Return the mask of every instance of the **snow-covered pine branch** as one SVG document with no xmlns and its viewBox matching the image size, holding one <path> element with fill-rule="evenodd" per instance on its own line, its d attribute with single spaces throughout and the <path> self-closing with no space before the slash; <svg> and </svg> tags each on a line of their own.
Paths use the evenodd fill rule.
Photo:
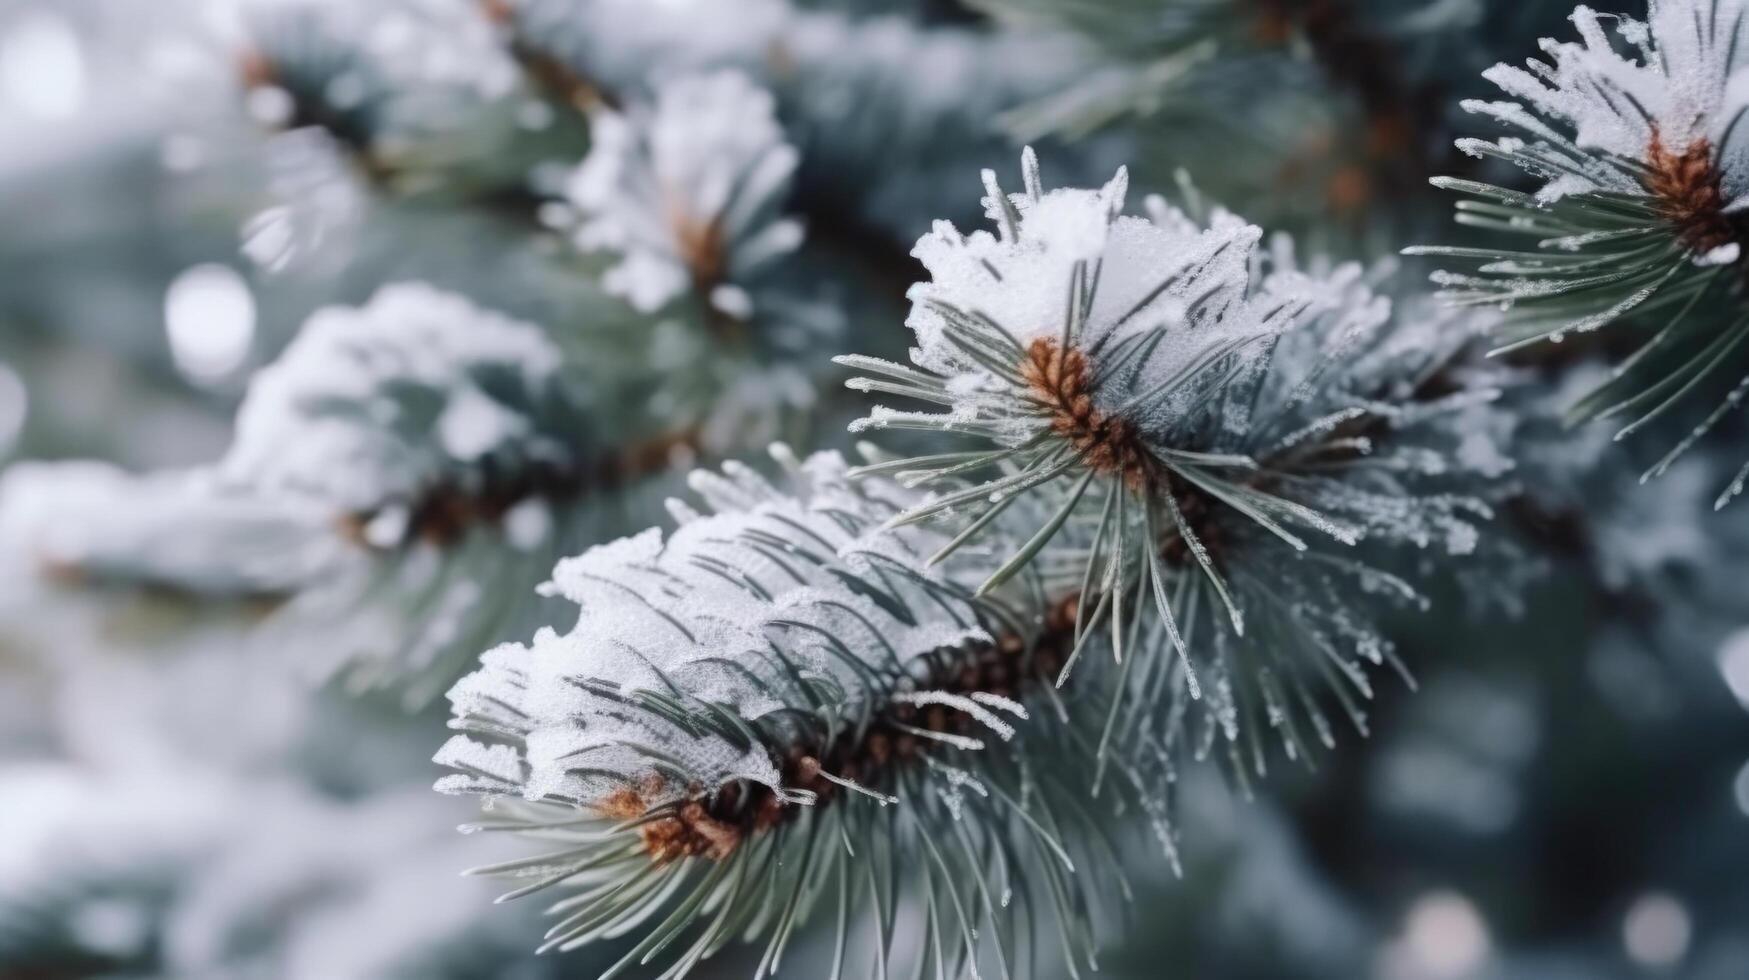
<svg viewBox="0 0 1749 980">
<path fill-rule="evenodd" d="M 264 146 L 268 204 L 245 225 L 246 254 L 269 271 L 309 263 L 361 231 L 368 199 L 460 202 L 518 212 L 532 224 L 535 200 L 530 184 L 537 163 L 574 157 L 587 145 L 582 125 L 562 121 L 561 110 L 504 46 L 491 20 L 470 0 L 397 0 L 365 6 L 321 0 L 291 0 L 275 4 L 242 4 L 231 27 L 215 40 L 215 57 L 233 61 L 243 107 L 269 134 Z"/>
<path fill-rule="evenodd" d="M 281 356 L 253 378 L 237 417 L 234 443 L 218 467 L 223 481 L 253 493 L 317 499 L 344 516 L 362 542 L 378 548 L 396 548 L 415 536 L 444 542 L 476 520 L 497 518 L 528 498 L 567 496 L 585 479 L 589 459 L 604 452 L 588 440 L 594 434 L 588 393 L 566 384 L 561 349 L 543 329 L 477 308 L 464 298 L 417 283 L 386 285 L 362 308 L 332 307 L 316 312 Z"/>
<path fill-rule="evenodd" d="M 238 415 L 235 445 L 217 468 L 150 479 L 117 493 L 112 521 L 56 533 L 57 554 L 40 554 L 38 563 L 78 577 L 154 582 L 203 592 L 290 595 L 265 634 L 307 656 L 319 655 L 318 674 L 344 672 L 352 687 L 399 686 L 411 703 L 427 700 L 455 678 L 451 654 L 474 651 L 545 621 L 532 590 L 560 556 L 651 522 L 663 480 L 676 460 L 763 445 L 814 402 L 814 381 L 794 362 L 838 324 L 837 312 L 759 276 L 800 242 L 800 225 L 780 214 L 795 161 L 764 93 L 738 74 L 676 78 L 650 105 L 594 112 L 595 148 L 571 180 L 571 205 L 543 208 L 543 218 L 574 225 L 579 244 L 619 255 L 604 284 L 655 315 L 648 316 L 592 291 L 581 276 L 563 311 L 579 323 L 545 329 L 480 310 L 463 298 L 418 285 L 386 286 L 365 308 L 320 310 L 279 360 L 258 374 Z M 284 537 L 316 534 L 278 567 L 232 533 L 242 519 Z M 321 10 L 299 3 L 287 12 L 311 17 Z M 161 552 L 141 544 L 174 541 Z"/>
<path fill-rule="evenodd" d="M 1379 603 L 1426 604 L 1418 589 L 1390 568 L 1423 551 L 1460 558 L 1475 550 L 1496 481 L 1512 465 L 1487 434 L 1495 381 L 1462 361 L 1479 319 L 1419 307 L 1399 318 L 1357 265 L 1300 271 L 1285 238 L 1261 255 L 1258 229 L 1217 208 L 1201 223 L 1156 198 L 1147 202 L 1152 219 L 1123 216 L 1124 173 L 1100 190 L 1044 190 L 1032 155 L 1025 155 L 1023 193 L 1005 195 L 987 171 L 985 206 L 1000 232 L 964 235 L 942 222 L 915 249 L 933 278 L 912 288 L 913 367 L 856 356 L 840 362 L 865 373 L 851 387 L 939 406 L 939 412 L 877 408 L 857 425 L 866 431 L 917 430 L 971 438 L 986 448 L 885 462 L 858 471 L 895 475 L 902 484 L 938 489 L 888 522 L 892 527 L 944 520 L 954 537 L 931 561 L 968 546 L 995 551 L 986 592 L 1039 561 L 1072 564 L 1081 583 L 1081 630 L 1108 622 L 1126 670 L 1175 670 L 1174 690 L 1206 704 L 1205 751 L 1219 729 L 1233 748 L 1249 743 L 1250 768 L 1263 768 L 1259 732 L 1277 728 L 1292 755 L 1335 738 L 1313 691 L 1331 689 L 1358 730 L 1366 731 L 1367 666 L 1396 660 L 1376 622 Z M 1023 542 L 987 537 L 987 525 L 1022 500 L 1046 515 Z"/>
<path fill-rule="evenodd" d="M 883 533 L 879 526 L 917 496 L 883 480 L 852 481 L 836 453 L 797 460 L 781 445 L 773 451 L 786 473 L 775 486 L 739 464 L 692 477 L 707 514 L 674 503 L 681 524 L 666 539 L 655 529 L 559 563 L 549 588 L 583 607 L 572 631 L 540 630 L 529 645 L 500 646 L 450 692 L 458 734 L 436 756 L 455 771 L 438 788 L 487 796 L 491 808 L 480 828 L 517 831 L 555 843 L 554 851 L 485 870 L 522 880 L 511 896 L 562 887 L 546 948 L 573 949 L 597 939 L 636 933 L 641 940 L 606 976 L 659 957 L 672 978 L 743 935 L 766 944 L 759 971 L 774 970 L 803 918 L 836 915 L 838 971 L 852 941 L 886 970 L 899 920 L 918 914 L 928 941 L 917 964 L 961 975 L 975 960 L 1008 976 L 1039 930 L 1053 930 L 1070 963 L 1091 952 L 1097 897 L 1121 871 L 1099 844 L 1114 805 L 1148 813 L 1170 852 L 1168 760 L 1140 716 L 1145 698 L 1107 698 L 1097 687 L 1115 676 L 1095 668 L 1059 695 L 1051 681 L 1074 650 L 1073 577 L 1035 574 L 992 597 L 974 597 L 975 576 L 922 570 L 922 559 L 944 539 L 925 528 Z"/>
<path fill-rule="evenodd" d="M 663 421 L 643 417 L 641 402 L 609 399 L 637 388 L 631 374 L 612 387 L 543 329 L 479 309 L 465 299 L 415 283 L 384 287 L 365 307 L 321 310 L 276 363 L 258 373 L 238 414 L 235 443 L 217 467 L 221 480 L 242 493 L 316 503 L 330 514 L 337 530 L 359 545 L 345 575 L 327 575 L 299 593 L 274 624 L 296 656 L 322 652 L 353 686 L 404 685 L 410 701 L 422 702 L 452 680 L 463 657 L 485 643 L 515 635 L 545 615 L 528 593 L 558 558 L 646 517 L 653 509 L 639 499 L 656 492 L 673 462 L 698 450 L 699 433 L 682 415 Z"/>
<path fill-rule="evenodd" d="M 336 547 L 320 509 L 290 505 L 288 501 L 224 493 L 211 473 L 178 471 L 139 476 L 102 461 L 25 462 L 8 467 L 0 481 L 0 550 L 6 567 L 0 579 L 9 600 L 24 604 L 44 578 L 96 586 L 141 582 L 169 585 L 215 599 L 277 596 L 302 587 L 333 560 Z"/>
<path fill-rule="evenodd" d="M 422 284 L 386 285 L 362 308 L 332 307 L 317 312 L 279 359 L 257 374 L 238 413 L 234 444 L 217 464 L 187 472 L 127 477 L 112 470 L 70 465 L 36 472 L 6 502 L 38 512 L 27 543 L 35 562 L 63 578 L 165 586 L 204 595 L 271 594 L 286 600 L 263 626 L 262 639 L 309 663 L 319 677 L 342 671 L 352 687 L 395 686 L 414 704 L 438 694 L 460 669 L 455 659 L 545 620 L 531 593 L 559 557 L 650 519 L 669 467 L 699 448 L 700 432 L 683 414 L 652 419 L 628 392 L 660 393 L 654 379 L 616 364 L 601 345 L 590 362 L 566 354 L 554 335 Z M 102 521 L 82 516 L 100 500 Z"/>
<path fill-rule="evenodd" d="M 1533 194 L 1455 178 L 1436 182 L 1467 197 L 1457 206 L 1459 223 L 1528 240 L 1532 247 L 1421 247 L 1409 251 L 1480 264 L 1475 273 L 1439 272 L 1433 276 L 1451 302 L 1504 308 L 1500 331 L 1506 351 L 1586 333 L 1628 317 L 1658 326 L 1621 365 L 1572 407 L 1576 418 L 1615 419 L 1624 438 L 1692 400 L 1714 399 L 1715 409 L 1645 473 L 1656 476 L 1740 402 L 1749 382 L 1727 383 L 1749 369 L 1742 342 L 1749 337 L 1749 313 L 1742 300 L 1743 205 L 1749 186 L 1748 74 L 1744 69 L 1749 5 L 1740 0 L 1653 0 L 1647 21 L 1616 17 L 1611 31 L 1604 16 L 1582 5 L 1571 14 L 1579 41 L 1543 40 L 1546 59 L 1521 68 L 1500 64 L 1484 74 L 1509 97 L 1502 101 L 1469 100 L 1463 107 L 1501 123 L 1512 135 L 1459 141 L 1464 152 L 1513 164 L 1540 184 Z M 1747 465 L 1718 499 L 1720 507 L 1743 488 Z"/>
<path fill-rule="evenodd" d="M 566 197 L 579 216 L 573 238 L 584 250 L 611 250 L 619 261 L 603 275 L 603 285 L 645 313 L 655 312 L 684 295 L 694 295 L 715 321 L 743 322 L 753 314 L 754 300 L 747 290 L 751 276 L 801 245 L 802 224 L 782 213 L 798 158 L 775 118 L 773 98 L 738 71 L 682 76 L 659 86 L 650 105 L 637 104 L 622 111 L 599 109 L 592 115 L 592 149 L 566 185 Z"/>
<path fill-rule="evenodd" d="M 625 106 L 650 99 L 655 89 L 682 76 L 737 70 L 773 94 L 789 139 L 802 154 L 795 183 L 817 230 L 841 233 L 873 228 L 887 245 L 911 238 L 918 224 L 961 204 L 948 182 L 952 174 L 1009 145 L 997 121 L 1004 111 L 1067 86 L 1081 70 L 1063 40 L 956 26 L 925 26 L 895 13 L 828 9 L 798 0 L 744 0 L 731 4 L 653 4 L 642 0 L 487 0 L 508 30 L 514 46 L 606 94 L 608 103 Z"/>
</svg>

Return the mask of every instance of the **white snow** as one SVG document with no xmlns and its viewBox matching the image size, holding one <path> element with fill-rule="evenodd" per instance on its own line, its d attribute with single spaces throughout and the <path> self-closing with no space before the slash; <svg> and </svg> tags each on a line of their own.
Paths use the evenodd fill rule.
<svg viewBox="0 0 1749 980">
<path fill-rule="evenodd" d="M 497 452 L 520 458 L 563 459 L 564 443 L 537 428 L 534 417 L 558 382 L 561 354 L 540 328 L 483 310 L 465 299 L 416 282 L 385 286 L 364 307 L 331 307 L 316 312 L 281 357 L 254 377 L 238 416 L 235 441 L 218 469 L 222 480 L 260 492 L 289 494 L 321 501 L 342 512 L 368 513 L 396 502 L 411 501 L 434 484 L 465 479 L 470 466 Z"/>
<path fill-rule="evenodd" d="M 1738 125 L 1749 104 L 1749 47 L 1741 42 L 1747 0 L 1652 0 L 1648 21 L 1607 17 L 1582 5 L 1570 17 L 1579 34 L 1579 41 L 1542 40 L 1546 61 L 1532 60 L 1526 69 L 1500 63 L 1483 74 L 1514 101 L 1496 103 L 1468 102 L 1465 107 L 1527 131 L 1534 149 L 1561 169 L 1549 170 L 1540 196 L 1546 200 L 1581 191 L 1639 191 L 1632 175 L 1607 161 L 1607 156 L 1644 161 L 1655 134 L 1667 151 L 1680 154 L 1699 139 L 1711 142 L 1728 200 L 1735 202 L 1749 190 L 1749 127 Z M 1614 39 L 1604 25 L 1614 19 Z"/>
<path fill-rule="evenodd" d="M 652 807 L 685 794 L 689 787 L 661 777 L 641 745 L 679 763 L 688 781 L 710 788 L 739 778 L 781 789 L 769 748 L 757 742 L 744 749 L 718 733 L 691 734 L 650 712 L 626 709 L 617 698 L 642 690 L 678 697 L 703 717 L 705 700 L 749 721 L 765 720 L 780 734 L 789 722 L 774 710 L 803 702 L 794 670 L 837 687 L 847 708 L 876 695 L 856 663 L 890 676 L 935 649 L 986 638 L 973 607 L 963 600 L 925 596 L 919 585 L 878 569 L 896 553 L 917 567 L 919 552 L 937 542 L 932 533 L 908 529 L 874 543 L 865 533 L 892 514 L 891 484 L 852 484 L 837 454 L 818 454 L 803 462 L 787 493 L 742 466 L 696 475 L 693 484 L 714 514 L 693 518 L 665 537 L 656 529 L 590 549 L 559 564 L 546 591 L 564 596 L 582 607 L 576 627 L 565 633 L 545 627 L 527 644 L 504 645 L 484 655 L 480 670 L 458 682 L 449 695 L 459 719 L 486 719 L 520 733 L 523 749 L 456 735 L 436 760 L 459 771 L 438 784 L 446 792 L 480 792 L 599 805 L 619 786 L 635 787 Z M 1013 704 L 953 701 L 1005 738 L 1013 729 L 990 709 L 1014 711 Z M 889 595 L 919 620 L 911 624 L 845 583 L 846 574 Z M 918 703 L 948 703 L 936 695 L 917 694 Z"/>
<path fill-rule="evenodd" d="M 600 111 L 593 117 L 591 151 L 569 180 L 566 197 L 582 218 L 574 232 L 575 244 L 587 251 L 606 250 L 618 253 L 620 261 L 603 276 L 603 285 L 644 312 L 657 310 L 685 293 L 697 281 L 719 276 L 729 284 L 738 284 L 801 244 L 802 225 L 780 214 L 799 158 L 777 122 L 773 98 L 738 71 L 726 71 L 680 76 L 658 86 L 652 105 L 635 106 L 623 113 Z M 726 289 L 702 297 L 732 316 L 745 316 L 750 302 L 742 290 Z M 701 246 L 720 250 L 720 270 L 700 269 L 696 257 Z"/>
</svg>

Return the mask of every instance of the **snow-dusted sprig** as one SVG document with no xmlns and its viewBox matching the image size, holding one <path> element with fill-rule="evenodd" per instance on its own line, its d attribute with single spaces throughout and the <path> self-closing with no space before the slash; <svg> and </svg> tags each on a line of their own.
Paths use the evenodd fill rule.
<svg viewBox="0 0 1749 980">
<path fill-rule="evenodd" d="M 653 312 L 689 294 L 718 316 L 741 322 L 753 312 L 748 281 L 773 261 L 796 249 L 803 237 L 800 223 L 782 213 L 799 156 L 775 118 L 773 98 L 738 71 L 726 71 L 677 77 L 657 87 L 650 105 L 634 105 L 621 112 L 601 108 L 594 116 L 591 151 L 567 184 L 567 199 L 580 217 L 573 236 L 580 248 L 616 252 L 620 261 L 603 276 L 604 285 L 643 312 Z"/>
<path fill-rule="evenodd" d="M 166 586 L 198 595 L 270 594 L 281 599 L 258 638 L 306 662 L 320 678 L 339 673 L 351 688 L 394 687 L 415 705 L 441 692 L 460 670 L 460 657 L 525 630 L 547 615 L 531 592 L 560 556 L 648 521 L 672 463 L 699 447 L 699 432 L 686 412 L 652 413 L 630 391 L 653 397 L 662 387 L 614 355 L 605 323 L 588 359 L 567 352 L 555 335 L 421 283 L 386 285 L 364 306 L 318 310 L 280 358 L 257 374 L 239 410 L 233 444 L 220 462 L 188 472 L 137 477 L 62 468 L 46 492 L 16 495 L 8 506 L 52 506 L 53 515 L 32 534 L 35 563 L 66 578 Z"/>
<path fill-rule="evenodd" d="M 582 125 L 557 125 L 557 113 L 499 37 L 490 19 L 470 0 L 398 0 L 368 7 L 325 0 L 294 0 L 242 8 L 233 52 L 247 110 L 271 133 L 265 147 L 269 203 L 245 225 L 246 254 L 273 271 L 318 255 L 355 230 L 372 195 L 398 201 L 440 199 L 490 206 L 513 202 L 532 219 L 536 200 L 527 187 L 535 164 L 572 155 L 584 146 Z"/>
<path fill-rule="evenodd" d="M 334 561 L 336 547 L 321 509 L 278 500 L 227 493 L 209 471 L 178 471 L 139 476 L 99 461 L 23 462 L 8 467 L 0 481 L 0 547 L 8 566 L 0 581 L 9 599 L 26 604 L 38 579 L 70 581 L 98 588 L 136 583 L 165 584 L 213 598 L 272 597 L 303 588 Z"/>
<path fill-rule="evenodd" d="M 997 121 L 1005 110 L 1063 88 L 1082 74 L 1063 40 L 927 19 L 922 23 L 891 10 L 853 10 L 797 0 L 740 0 L 736 3 L 652 3 L 642 0 L 489 0 L 508 11 L 518 41 L 625 106 L 647 101 L 656 85 L 685 76 L 736 69 L 775 95 L 788 138 L 801 152 L 797 203 L 823 235 L 876 232 L 879 237 L 859 244 L 882 249 L 913 239 L 920 223 L 965 203 L 947 189 L 951 175 L 1009 145 Z"/>
<path fill-rule="evenodd" d="M 1404 326 L 1355 265 L 1312 276 L 1296 270 L 1284 243 L 1267 260 L 1257 253 L 1258 229 L 1217 208 L 1204 225 L 1154 198 L 1152 220 L 1123 216 L 1124 173 L 1100 190 L 1043 190 L 1033 157 L 1025 155 L 1025 192 L 1005 196 L 987 171 L 985 205 L 1001 232 L 963 235 L 943 222 L 915 250 L 933 278 L 912 288 L 913 367 L 853 355 L 840 362 L 867 373 L 850 386 L 943 406 L 939 413 L 876 408 L 859 429 L 916 430 L 974 437 L 990 448 L 890 461 L 859 469 L 939 490 L 888 521 L 894 528 L 944 519 L 955 535 L 931 560 L 939 562 L 970 542 L 998 551 L 985 593 L 1037 562 L 1073 565 L 1081 581 L 1078 637 L 1108 624 L 1116 656 L 1158 651 L 1144 671 L 1180 670 L 1174 682 L 1194 701 L 1213 691 L 1212 715 L 1232 740 L 1243 716 L 1279 728 L 1297 754 L 1307 742 L 1291 725 L 1291 711 L 1302 708 L 1325 743 L 1331 735 L 1307 688 L 1328 684 L 1360 728 L 1365 720 L 1347 693 L 1371 694 L 1361 664 L 1392 658 L 1370 607 L 1381 600 L 1423 601 L 1412 585 L 1378 566 L 1374 547 L 1468 553 L 1489 510 L 1472 485 L 1507 468 L 1501 455 L 1462 441 L 1457 418 L 1495 395 L 1453 362 L 1473 334 L 1448 315 Z M 1042 513 L 1026 541 L 983 540 L 988 527 L 1020 500 Z"/>
<path fill-rule="evenodd" d="M 218 469 L 224 481 L 259 493 L 318 499 L 355 521 L 363 541 L 378 547 L 396 547 L 413 535 L 442 539 L 476 511 L 505 510 L 528 496 L 556 495 L 577 479 L 590 448 L 578 442 L 592 431 L 586 394 L 564 383 L 562 350 L 542 328 L 483 310 L 464 298 L 416 282 L 385 286 L 363 307 L 332 307 L 317 311 L 278 359 L 255 375 L 238 413 L 234 443 Z"/>
<path fill-rule="evenodd" d="M 1460 304 L 1502 307 L 1501 333 L 1506 351 L 1594 330 L 1631 315 L 1647 332 L 1631 357 L 1573 407 L 1574 418 L 1623 420 L 1617 438 L 1633 434 L 1698 395 L 1715 394 L 1748 364 L 1742 344 L 1749 338 L 1749 313 L 1742 299 L 1743 201 L 1749 189 L 1749 73 L 1744 72 L 1749 6 L 1740 0 L 1653 0 L 1647 21 L 1619 18 L 1608 31 L 1604 16 L 1582 5 L 1571 14 L 1580 41 L 1543 40 L 1547 61 L 1532 60 L 1526 69 L 1501 64 L 1485 73 L 1510 99 L 1464 102 L 1464 108 L 1502 123 L 1513 136 L 1459 141 L 1464 152 L 1513 164 L 1542 184 L 1531 194 L 1474 181 L 1443 179 L 1435 183 L 1468 197 L 1457 206 L 1459 223 L 1533 240 L 1528 249 L 1423 247 L 1409 252 L 1480 263 L 1476 273 L 1436 272 L 1446 298 Z M 1742 400 L 1740 382 L 1698 426 L 1645 473 L 1656 476 Z M 1718 500 L 1721 506 L 1743 485 L 1740 476 Z"/>
<path fill-rule="evenodd" d="M 311 503 L 328 511 L 337 531 L 358 546 L 346 573 L 296 595 L 271 625 L 290 647 L 325 652 L 353 687 L 405 684 L 409 699 L 422 702 L 455 676 L 454 657 L 511 634 L 542 614 L 527 592 L 557 557 L 615 530 L 640 512 L 623 491 L 648 492 L 675 458 L 694 449 L 697 434 L 678 421 L 670 427 L 626 421 L 635 404 L 607 406 L 593 378 L 542 328 L 482 310 L 467 300 L 417 283 L 386 286 L 364 307 L 320 310 L 278 360 L 255 376 L 238 415 L 235 442 L 217 468 L 219 479 L 239 493 Z M 596 362 L 614 360 L 598 348 Z"/>
<path fill-rule="evenodd" d="M 820 912 L 836 919 L 835 978 L 854 956 L 877 964 L 877 975 L 908 975 L 893 938 L 912 914 L 921 914 L 919 966 L 955 975 L 1028 975 L 1019 958 L 1036 930 L 1056 931 L 1071 964 L 1089 952 L 1099 895 L 1121 871 L 1105 860 L 1103 814 L 1116 799 L 1152 816 L 1169 847 L 1164 794 L 1172 789 L 1150 749 L 1100 742 L 1100 703 L 1083 684 L 1059 697 L 1048 682 L 1067 656 L 1070 636 L 1073 580 L 1037 575 L 996 597 L 976 598 L 962 575 L 924 572 L 921 559 L 941 541 L 925 528 L 882 534 L 879 525 L 916 495 L 883 480 L 852 481 L 836 453 L 799 461 L 780 445 L 773 453 L 787 472 L 779 487 L 739 465 L 692 478 L 710 513 L 674 504 L 681 525 L 665 540 L 655 529 L 561 562 L 549 587 L 583 606 L 576 628 L 493 650 L 450 694 L 460 731 L 436 757 L 454 770 L 438 787 L 495 801 L 479 829 L 511 830 L 556 843 L 552 852 L 482 870 L 522 879 L 512 897 L 563 887 L 545 948 L 571 949 L 601 938 L 637 933 L 641 940 L 606 976 L 661 957 L 666 977 L 681 976 L 729 942 L 745 937 L 765 943 L 757 974 L 775 971 L 802 921 Z M 1088 800 L 1095 752 L 1110 756 L 1111 793 Z M 1134 731 L 1134 714 L 1114 723 Z"/>
</svg>

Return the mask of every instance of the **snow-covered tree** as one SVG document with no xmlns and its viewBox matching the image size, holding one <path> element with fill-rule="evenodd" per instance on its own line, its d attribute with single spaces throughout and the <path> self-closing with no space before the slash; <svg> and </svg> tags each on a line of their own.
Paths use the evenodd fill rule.
<svg viewBox="0 0 1749 980">
<path fill-rule="evenodd" d="M 0 22 L 0 202 L 0 657 L 0 976 L 255 977 L 834 976 L 1589 977 L 1742 975 L 1742 816 L 1749 813 L 1749 642 L 1738 582 L 1749 547 L 1742 491 L 1744 116 L 1747 0 L 1636 0 L 1576 7 L 1489 0 L 189 0 L 26 0 Z M 1401 254 L 1451 261 L 1427 290 Z"/>
</svg>

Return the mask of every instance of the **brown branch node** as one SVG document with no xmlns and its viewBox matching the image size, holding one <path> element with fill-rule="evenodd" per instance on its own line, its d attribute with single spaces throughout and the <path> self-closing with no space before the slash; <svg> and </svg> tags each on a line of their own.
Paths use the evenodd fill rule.
<svg viewBox="0 0 1749 980">
<path fill-rule="evenodd" d="M 865 729 L 849 738 L 826 742 L 824 733 L 792 746 L 779 764 L 783 787 L 814 793 L 813 808 L 828 806 L 848 790 L 823 773 L 879 791 L 891 790 L 904 767 L 914 766 L 938 744 L 907 729 L 976 737 L 978 723 L 968 714 L 937 704 L 921 706 L 894 702 L 875 714 Z M 751 836 L 796 819 L 806 810 L 761 784 L 737 782 L 710 792 L 704 787 L 689 787 L 686 798 L 669 813 L 638 828 L 644 849 L 657 864 L 696 856 L 718 861 L 728 858 Z M 1073 643 L 1076 603 L 1071 599 L 1058 604 L 1049 615 L 1042 635 L 1030 647 L 1018 636 L 938 650 L 930 656 L 930 672 L 914 688 L 963 695 L 979 692 L 1020 700 L 1034 684 L 1051 683 Z M 640 789 L 621 787 L 592 809 L 604 818 L 621 822 L 644 816 L 665 787 L 660 777 L 653 777 Z"/>
<path fill-rule="evenodd" d="M 1084 351 L 1074 347 L 1064 348 L 1053 338 L 1041 337 L 1031 341 L 1022 365 L 1022 376 L 1034 396 L 1050 409 L 1052 429 L 1069 441 L 1090 468 L 1104 476 L 1119 475 L 1137 492 L 1144 490 L 1151 460 L 1134 428 L 1127 420 L 1110 416 L 1094 404 L 1090 364 Z"/>
<path fill-rule="evenodd" d="M 1737 229 L 1725 212 L 1725 199 L 1721 184 L 1723 178 L 1714 160 L 1711 143 L 1703 137 L 1696 139 L 1678 153 L 1666 145 L 1655 127 L 1646 152 L 1647 172 L 1641 180 L 1647 192 L 1657 199 L 1662 214 L 1677 227 L 1683 244 L 1695 251 L 1705 253 L 1737 240 Z"/>
</svg>

